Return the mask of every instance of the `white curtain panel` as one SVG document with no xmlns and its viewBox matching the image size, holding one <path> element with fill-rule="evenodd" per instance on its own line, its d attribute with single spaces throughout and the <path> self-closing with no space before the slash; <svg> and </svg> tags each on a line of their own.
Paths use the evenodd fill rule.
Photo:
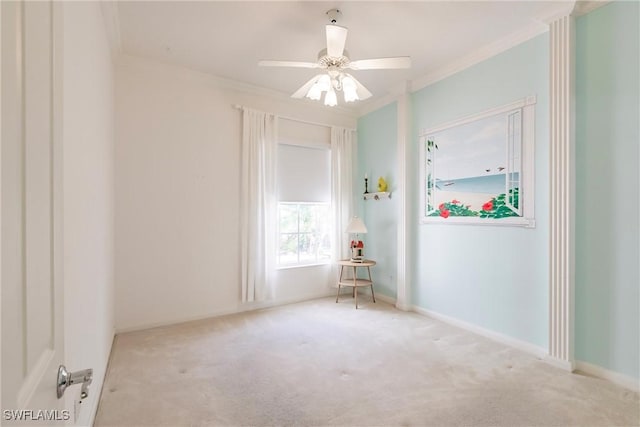
<svg viewBox="0 0 640 427">
<path fill-rule="evenodd" d="M 269 300 L 273 295 L 273 275 L 275 270 L 277 201 L 276 194 L 277 148 L 277 135 L 278 121 L 277 116 L 243 107 L 242 160 L 241 236 L 242 302 L 248 302 Z"/>
<path fill-rule="evenodd" d="M 349 257 L 349 248 L 348 235 L 344 232 L 353 214 L 353 167 L 354 145 L 352 131 L 341 127 L 331 127 L 331 171 L 332 175 L 331 184 L 331 204 L 333 212 L 333 225 L 332 242 L 334 267 L 335 261 Z"/>
</svg>

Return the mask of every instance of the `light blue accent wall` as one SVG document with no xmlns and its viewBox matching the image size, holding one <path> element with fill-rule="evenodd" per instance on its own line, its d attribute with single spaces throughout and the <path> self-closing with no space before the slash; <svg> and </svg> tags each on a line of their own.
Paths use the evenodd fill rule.
<svg viewBox="0 0 640 427">
<path fill-rule="evenodd" d="M 640 377 L 640 285 L 639 194 L 640 88 L 639 84 L 640 38 L 639 26 L 640 6 L 638 2 L 613 2 L 578 19 L 576 23 L 576 293 L 575 301 L 576 305 L 576 358 L 634 378 Z"/>
<path fill-rule="evenodd" d="M 369 181 L 369 192 L 376 192 L 378 179 L 381 175 L 387 182 L 392 193 L 397 186 L 397 103 L 392 103 L 363 117 L 358 120 L 358 178 L 355 183 L 354 190 L 358 196 L 364 192 L 364 175 L 368 173 Z M 359 210 L 367 228 L 368 232 L 364 239 L 365 243 L 365 256 L 376 261 L 377 265 L 372 269 L 375 291 L 390 297 L 396 298 L 397 244 L 397 202 L 392 195 L 392 199 L 370 200 L 365 201 L 359 197 Z"/>
<path fill-rule="evenodd" d="M 548 345 L 548 201 L 549 195 L 548 166 L 549 150 L 548 69 L 548 34 L 543 34 L 441 81 L 435 83 L 413 94 L 413 129 L 412 158 L 416 160 L 411 170 L 414 223 L 419 221 L 419 196 L 418 135 L 421 129 L 428 129 L 446 122 L 507 104 L 532 95 L 538 96 L 535 111 L 535 228 L 492 226 L 424 224 L 415 226 L 413 258 L 412 304 L 467 322 L 546 349 Z"/>
<path fill-rule="evenodd" d="M 406 165 L 408 176 L 408 200 L 411 211 L 408 262 L 410 267 L 411 303 L 532 344 L 546 349 L 548 345 L 549 147 L 549 94 L 548 34 L 544 34 L 412 94 L 412 140 L 408 148 L 412 162 Z M 640 375 L 640 139 L 640 4 L 636 2 L 613 2 L 576 20 L 576 291 L 575 298 L 576 358 L 634 378 Z M 535 228 L 419 224 L 419 158 L 418 135 L 421 130 L 529 96 L 537 95 L 536 113 Z M 370 191 L 374 191 L 378 175 L 386 176 L 393 189 L 397 175 L 397 105 L 393 103 L 363 117 L 358 121 L 358 177 L 356 192 L 362 192 L 364 172 L 370 175 Z M 366 254 L 379 262 L 374 274 L 377 291 L 395 298 L 397 205 L 392 201 L 359 202 L 357 208 L 371 232 L 366 236 Z"/>
</svg>

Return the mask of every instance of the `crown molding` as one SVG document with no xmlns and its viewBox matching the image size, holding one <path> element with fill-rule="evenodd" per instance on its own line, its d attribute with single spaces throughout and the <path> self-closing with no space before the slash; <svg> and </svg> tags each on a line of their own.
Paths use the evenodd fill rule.
<svg viewBox="0 0 640 427">
<path fill-rule="evenodd" d="M 339 114 L 357 120 L 358 116 L 356 110 L 339 105 L 331 107 L 327 107 L 317 101 L 311 100 L 307 98 L 295 99 L 291 98 L 289 93 L 284 92 L 238 81 L 221 77 L 198 70 L 193 70 L 206 74 L 210 80 L 214 82 L 219 87 L 240 92 L 251 95 L 257 95 L 293 105 L 304 105 L 312 109 L 323 110 L 325 113 L 329 108 L 329 112 Z"/>
<path fill-rule="evenodd" d="M 405 90 L 410 93 L 417 91 L 438 81 L 442 80 L 518 45 L 550 30 L 545 20 L 546 18 L 558 15 L 561 11 L 555 10 L 553 14 L 533 20 L 529 25 L 516 32 L 504 38 L 481 47 L 469 54 L 451 62 L 421 77 L 416 78 L 409 82 L 406 89 L 399 91 L 392 88 L 391 92 L 381 97 L 372 100 L 362 105 L 357 111 L 358 117 L 368 114 L 393 102 L 396 102 Z M 567 7 L 563 2 L 563 11 Z M 571 8 L 573 8 L 573 2 L 566 2 L 571 4 Z"/>
<path fill-rule="evenodd" d="M 577 17 L 587 14 L 611 2 L 611 0 L 577 0 L 575 6 L 573 10 L 573 15 Z"/>
<path fill-rule="evenodd" d="M 117 1 L 100 1 L 100 4 L 105 26 L 105 28 L 111 49 L 112 57 L 115 58 L 123 52 L 121 35 L 119 22 L 118 5 Z"/>
<path fill-rule="evenodd" d="M 118 62 L 122 64 L 132 61 L 141 61 L 163 65 L 172 69 L 176 72 L 185 71 L 189 71 L 201 81 L 211 84 L 220 89 L 228 90 L 238 92 L 247 95 L 258 96 L 266 98 L 286 104 L 299 106 L 303 105 L 313 110 L 333 113 L 344 116 L 355 121 L 358 117 L 357 113 L 355 109 L 346 108 L 342 106 L 326 107 L 322 104 L 306 98 L 300 99 L 292 99 L 290 94 L 284 92 L 226 78 L 215 75 L 203 70 L 155 58 L 139 55 L 135 55 L 124 52 L 118 57 Z"/>
<path fill-rule="evenodd" d="M 535 21 L 526 27 L 504 38 L 484 46 L 467 55 L 433 71 L 422 77 L 413 80 L 411 90 L 414 92 L 457 73 L 492 57 L 548 31 L 548 26 L 539 21 Z"/>
<path fill-rule="evenodd" d="M 571 15 L 576 7 L 576 0 L 571 0 L 567 1 L 562 1 L 557 3 L 556 7 L 548 11 L 543 15 L 536 16 L 535 20 L 543 24 L 548 25 L 562 17 Z"/>
</svg>

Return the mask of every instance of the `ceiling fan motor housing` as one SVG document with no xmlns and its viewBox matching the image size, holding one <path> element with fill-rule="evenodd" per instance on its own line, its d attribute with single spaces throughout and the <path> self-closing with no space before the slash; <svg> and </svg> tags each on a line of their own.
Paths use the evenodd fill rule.
<svg viewBox="0 0 640 427">
<path fill-rule="evenodd" d="M 338 20 L 342 17 L 342 13 L 339 9 L 335 8 L 336 9 L 331 9 L 326 12 L 326 14 L 329 18 L 331 24 L 336 24 Z"/>
<path fill-rule="evenodd" d="M 350 62 L 349 57 L 349 53 L 345 48 L 341 57 L 332 57 L 327 55 L 327 49 L 323 49 L 319 51 L 317 58 L 319 64 L 323 67 L 328 68 L 332 66 L 345 68 Z"/>
</svg>

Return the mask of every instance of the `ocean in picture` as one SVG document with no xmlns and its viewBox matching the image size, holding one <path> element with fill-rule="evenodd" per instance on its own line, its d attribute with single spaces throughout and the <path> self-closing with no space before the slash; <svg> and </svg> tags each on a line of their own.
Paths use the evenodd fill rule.
<svg viewBox="0 0 640 427">
<path fill-rule="evenodd" d="M 438 192 L 450 192 L 473 193 L 500 194 L 505 192 L 505 184 L 506 174 L 498 174 L 472 177 L 455 179 L 443 180 L 436 178 L 435 184 Z M 513 180 L 518 181 L 519 177 L 519 173 L 515 172 L 513 174 Z"/>
</svg>

